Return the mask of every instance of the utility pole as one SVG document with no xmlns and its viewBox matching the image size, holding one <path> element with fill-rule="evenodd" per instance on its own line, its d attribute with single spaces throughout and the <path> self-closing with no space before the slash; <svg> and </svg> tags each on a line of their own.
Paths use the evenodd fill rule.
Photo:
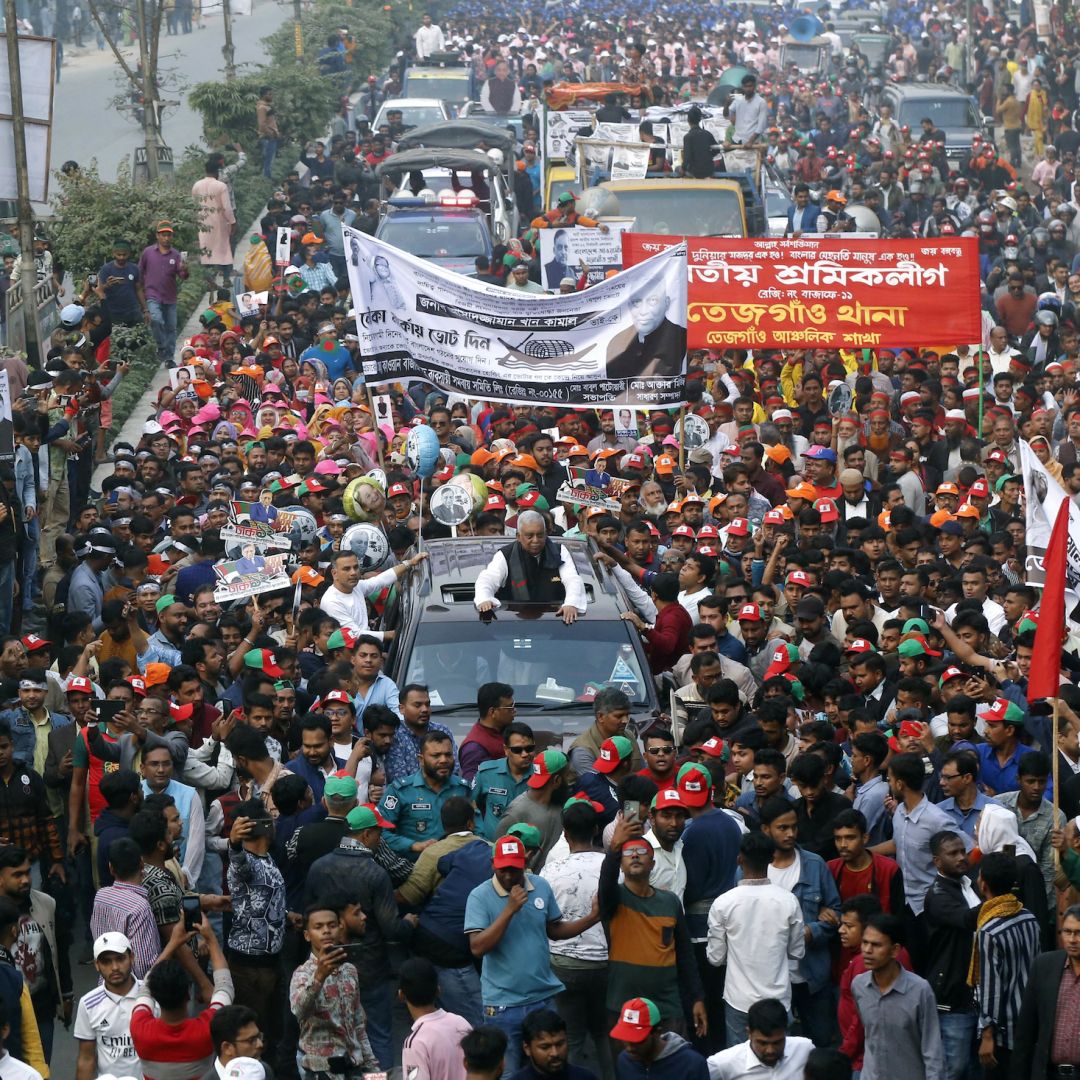
<svg viewBox="0 0 1080 1080">
<path fill-rule="evenodd" d="M 142 80 L 143 112 L 143 123 L 147 162 L 148 178 L 150 182 L 157 181 L 159 174 L 157 125 L 159 118 L 156 87 L 151 68 L 148 44 L 145 0 L 136 0 L 136 19 Z"/>
<path fill-rule="evenodd" d="M 33 245 L 33 217 L 30 192 L 25 133 L 25 117 L 21 81 L 21 72 L 17 26 L 16 0 L 4 0 L 5 32 L 9 72 L 17 188 L 17 209 L 21 258 L 20 284 L 27 356 L 31 365 L 39 366 L 42 360 L 38 338 L 37 310 L 35 302 L 36 270 Z"/>
<path fill-rule="evenodd" d="M 222 50 L 225 63 L 225 76 L 227 81 L 232 81 L 236 78 L 235 53 L 233 42 L 232 27 L 231 0 L 222 0 L 223 8 L 224 44 Z"/>
<path fill-rule="evenodd" d="M 303 58 L 303 38 L 301 21 L 302 15 L 301 0 L 293 0 L 294 12 L 294 24 L 295 50 L 297 58 Z"/>
</svg>

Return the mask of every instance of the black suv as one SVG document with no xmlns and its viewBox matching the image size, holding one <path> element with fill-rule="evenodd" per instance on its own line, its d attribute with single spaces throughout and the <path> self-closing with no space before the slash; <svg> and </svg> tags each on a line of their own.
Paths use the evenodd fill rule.
<svg viewBox="0 0 1080 1080">
<path fill-rule="evenodd" d="M 476 691 L 481 684 L 495 680 L 514 686 L 518 719 L 531 725 L 542 744 L 567 745 L 593 722 L 592 696 L 604 686 L 618 686 L 632 701 L 632 727 L 643 731 L 659 714 L 659 700 L 637 630 L 620 616 L 632 608 L 620 584 L 597 559 L 593 542 L 576 539 L 554 539 L 571 551 L 588 599 L 588 612 L 573 625 L 565 626 L 551 605 L 504 603 L 490 622 L 482 622 L 474 606 L 474 584 L 479 573 L 511 538 L 472 537 L 426 541 L 429 557 L 393 595 L 383 618 L 383 628 L 398 631 L 388 654 L 387 673 L 401 688 L 411 682 L 426 685 L 431 693 L 433 717 L 453 729 L 460 739 L 476 720 Z"/>
</svg>

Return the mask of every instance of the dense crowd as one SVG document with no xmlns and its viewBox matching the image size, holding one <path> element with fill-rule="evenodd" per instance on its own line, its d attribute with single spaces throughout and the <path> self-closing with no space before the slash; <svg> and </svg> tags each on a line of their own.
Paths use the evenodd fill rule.
<svg viewBox="0 0 1080 1080">
<path fill-rule="evenodd" d="M 978 235 L 985 341 L 926 348 L 691 351 L 685 414 L 477 402 L 421 384 L 367 386 L 353 328 L 341 224 L 374 233 L 384 190 L 374 172 L 406 130 L 395 115 L 371 128 L 381 101 L 400 96 L 405 55 L 352 98 L 270 200 L 249 270 L 274 263 L 279 227 L 291 234 L 291 261 L 264 299 L 230 290 L 234 217 L 224 157 L 207 160 L 201 260 L 223 281 L 195 336 L 176 347 L 177 285 L 188 271 L 163 220 L 152 237 L 117 236 L 110 259 L 70 306 L 42 370 L 5 359 L 14 401 L 15 466 L 0 466 L 0 626 L 13 628 L 0 645 L 0 1078 L 46 1077 L 61 1022 L 78 1041 L 77 1079 L 354 1078 L 400 1066 L 407 1080 L 804 1078 L 1066 1078 L 1080 1070 L 1080 640 L 1067 613 L 1056 722 L 1027 697 L 1040 593 L 1028 583 L 1022 443 L 1060 497 L 1080 496 L 1080 230 L 1075 190 L 1078 84 L 1072 27 L 1052 8 L 1050 36 L 974 5 L 970 29 L 944 4 L 880 9 L 892 46 L 882 68 L 843 48 L 826 9 L 818 14 L 836 60 L 828 78 L 779 72 L 785 13 L 696 7 L 501 17 L 458 3 L 416 29 L 415 54 L 453 53 L 473 70 L 477 100 L 495 118 L 523 110 L 513 188 L 524 226 L 477 275 L 524 292 L 542 289 L 536 229 L 574 223 L 574 198 L 545 207 L 538 107 L 560 82 L 622 83 L 601 109 L 702 103 L 729 68 L 751 70 L 728 114 L 738 143 L 766 143 L 770 173 L 792 185 L 787 233 L 855 229 L 854 206 L 870 208 L 888 237 Z M 585 545 L 589 567 L 613 580 L 655 686 L 637 698 L 602 665 L 572 695 L 594 721 L 560 739 L 528 687 L 459 653 L 445 670 L 468 683 L 469 712 L 446 708 L 439 671 L 423 682 L 389 677 L 404 593 L 430 572 L 425 542 L 453 537 L 506 538 L 474 584 L 475 615 L 487 623 L 506 605 L 534 604 L 588 655 L 591 599 L 564 538 Z M 878 106 L 887 80 L 968 86 L 1001 136 L 979 135 L 957 162 L 931 119 L 909 131 Z M 106 441 L 111 396 L 127 369 L 108 360 L 112 328 L 147 323 L 170 376 L 136 442 Z M 474 511 L 454 527 L 432 514 L 431 495 L 446 484 L 465 487 Z M 279 143 L 271 91 L 257 107 L 263 170 L 271 171 Z M 440 456 L 423 483 L 408 437 L 430 427 Z M 563 485 L 582 475 L 609 491 L 607 506 L 575 503 Z M 281 571 L 286 586 L 225 599 L 230 584 Z M 708 171 L 714 147 L 687 136 L 681 167 Z M 386 540 L 377 565 L 347 531 L 361 521 Z M 236 550 L 237 524 L 285 544 Z M 345 31 L 318 62 L 335 72 L 352 39 Z M 77 996 L 78 965 L 93 964 L 99 983 Z M 690 414 L 709 434 L 687 447 Z"/>
</svg>

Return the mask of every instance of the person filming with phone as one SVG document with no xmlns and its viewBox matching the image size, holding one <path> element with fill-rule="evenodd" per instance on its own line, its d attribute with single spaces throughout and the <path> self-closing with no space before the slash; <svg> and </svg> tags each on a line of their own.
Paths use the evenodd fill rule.
<svg viewBox="0 0 1080 1080">
<path fill-rule="evenodd" d="M 260 1028 L 266 1035 L 265 1056 L 273 1062 L 280 1024 L 277 1020 L 276 1009 L 282 976 L 281 955 L 286 923 L 286 891 L 283 876 L 270 855 L 275 823 L 259 797 L 241 803 L 229 834 L 228 886 L 232 901 L 232 918 L 227 937 L 227 954 L 238 999 L 256 1012 Z"/>
</svg>

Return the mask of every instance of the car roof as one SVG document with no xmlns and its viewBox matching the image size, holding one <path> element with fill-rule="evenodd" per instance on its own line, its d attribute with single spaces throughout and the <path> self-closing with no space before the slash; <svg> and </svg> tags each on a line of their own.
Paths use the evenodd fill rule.
<svg viewBox="0 0 1080 1080">
<path fill-rule="evenodd" d="M 970 96 L 960 88 L 939 84 L 893 84 L 885 88 L 900 97 L 917 98 L 960 97 L 966 98 Z"/>
<path fill-rule="evenodd" d="M 381 107 L 385 112 L 393 109 L 413 107 L 432 107 L 441 108 L 445 105 L 441 98 L 408 97 L 383 100 Z"/>
<path fill-rule="evenodd" d="M 482 225 L 486 225 L 486 220 L 484 212 L 475 207 L 457 207 L 440 205 L 436 203 L 420 206 L 388 206 L 383 221 L 390 218 L 407 217 L 423 217 L 427 218 L 436 217 L 451 219 L 456 218 L 466 218 L 478 220 Z"/>
<path fill-rule="evenodd" d="M 431 589 L 425 600 L 424 620 L 451 621 L 472 620 L 476 618 L 473 603 L 475 581 L 480 572 L 502 548 L 514 542 L 514 537 L 461 537 L 452 539 L 425 540 L 424 546 L 430 557 L 423 565 L 423 583 Z M 593 560 L 592 542 L 583 539 L 551 537 L 555 544 L 566 548 L 570 551 L 588 597 L 589 619 L 619 619 L 622 612 L 629 609 L 613 577 Z"/>
</svg>

